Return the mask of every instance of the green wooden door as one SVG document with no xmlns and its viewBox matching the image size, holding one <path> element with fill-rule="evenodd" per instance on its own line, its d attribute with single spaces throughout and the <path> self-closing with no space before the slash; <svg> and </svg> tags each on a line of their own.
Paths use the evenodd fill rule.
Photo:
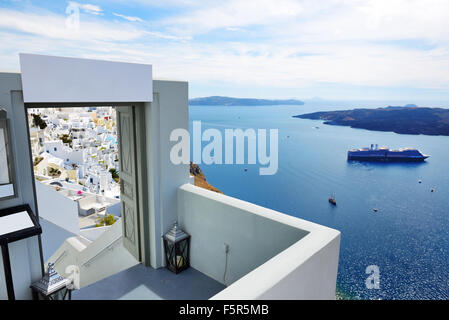
<svg viewBox="0 0 449 320">
<path fill-rule="evenodd" d="M 117 107 L 117 126 L 120 170 L 119 174 L 120 180 L 121 216 L 123 228 L 123 243 L 125 247 L 137 260 L 141 261 L 140 256 L 140 247 L 139 242 L 140 238 L 139 231 L 139 206 L 137 184 L 138 175 L 137 168 L 136 141 L 135 114 L 134 107 Z"/>
</svg>

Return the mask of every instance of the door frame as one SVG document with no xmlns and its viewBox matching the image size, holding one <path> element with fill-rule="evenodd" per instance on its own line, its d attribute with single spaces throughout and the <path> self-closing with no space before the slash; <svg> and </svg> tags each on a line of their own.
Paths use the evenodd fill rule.
<svg viewBox="0 0 449 320">
<path fill-rule="evenodd" d="M 148 195 L 147 164 L 146 136 L 145 117 L 145 106 L 143 102 L 86 102 L 80 103 L 24 103 L 27 128 L 27 141 L 31 159 L 32 155 L 28 117 L 28 109 L 35 108 L 67 108 L 90 107 L 100 107 L 111 106 L 115 107 L 124 106 L 133 107 L 135 116 L 135 134 L 134 136 L 136 149 L 134 155 L 136 162 L 138 175 L 135 176 L 136 181 L 138 198 L 139 220 L 138 226 L 139 228 L 139 233 L 140 262 L 146 266 L 150 266 L 150 239 Z M 36 207 L 36 212 L 38 215 L 37 197 L 36 192 L 34 192 Z M 39 246 L 41 250 L 41 257 L 43 256 L 42 249 L 41 239 L 39 239 Z M 32 170 L 33 181 L 35 181 L 34 170 Z"/>
</svg>

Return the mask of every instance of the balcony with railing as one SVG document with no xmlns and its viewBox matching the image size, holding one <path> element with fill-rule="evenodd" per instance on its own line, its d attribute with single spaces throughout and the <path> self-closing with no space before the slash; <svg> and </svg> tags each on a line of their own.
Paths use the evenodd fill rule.
<svg viewBox="0 0 449 320">
<path fill-rule="evenodd" d="M 200 188 L 186 183 L 179 188 L 177 197 L 179 222 L 183 229 L 191 235 L 190 268 L 176 275 L 164 268 L 155 269 L 137 264 L 114 275 L 105 277 L 100 281 L 91 283 L 74 292 L 73 299 L 280 299 L 335 299 L 335 294 L 339 249 L 340 235 L 338 231 L 240 200 Z M 105 262 L 115 256 L 125 254 L 124 249 L 119 242 L 114 254 L 108 255 L 108 248 L 93 255 L 81 265 L 81 275 L 98 271 L 106 268 Z"/>
</svg>

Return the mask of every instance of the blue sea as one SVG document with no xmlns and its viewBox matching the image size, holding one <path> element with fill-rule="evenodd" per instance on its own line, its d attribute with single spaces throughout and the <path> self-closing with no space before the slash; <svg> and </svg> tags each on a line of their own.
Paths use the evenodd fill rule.
<svg viewBox="0 0 449 320">
<path fill-rule="evenodd" d="M 337 286 L 341 296 L 353 299 L 449 299 L 449 137 L 438 136 L 404 135 L 386 132 L 378 132 L 339 126 L 324 125 L 321 121 L 292 118 L 292 116 L 311 112 L 364 107 L 384 107 L 378 102 L 341 102 L 337 103 L 317 102 L 298 106 L 232 107 L 220 106 L 190 106 L 190 121 L 201 120 L 203 129 L 214 128 L 222 131 L 226 128 L 273 128 L 279 130 L 279 168 L 276 174 L 271 176 L 259 176 L 259 165 L 200 165 L 210 183 L 228 195 L 251 202 L 297 217 L 321 224 L 341 231 L 341 245 Z M 431 156 L 425 163 L 349 163 L 346 158 L 348 148 L 368 147 L 371 143 L 392 148 L 414 147 Z M 369 265 L 378 265 L 380 272 L 380 289 L 367 289 L 365 281 L 368 276 L 365 272 Z M 336 195 L 337 206 L 333 207 L 327 201 L 332 192 Z"/>
</svg>

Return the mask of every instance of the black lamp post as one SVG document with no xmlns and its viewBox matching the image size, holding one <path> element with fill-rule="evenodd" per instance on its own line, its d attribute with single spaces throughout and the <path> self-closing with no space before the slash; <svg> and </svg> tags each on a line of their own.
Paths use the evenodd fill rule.
<svg viewBox="0 0 449 320">
<path fill-rule="evenodd" d="M 72 289 L 71 285 L 71 281 L 63 277 L 57 273 L 54 269 L 54 263 L 48 263 L 48 268 L 47 272 L 44 277 L 40 280 L 34 283 L 30 287 L 33 292 L 33 299 L 38 300 L 65 300 L 67 296 L 69 301 L 71 299 L 71 293 Z"/>
<path fill-rule="evenodd" d="M 191 236 L 179 228 L 177 223 L 175 222 L 173 226 L 163 237 L 165 253 L 166 263 L 167 268 L 176 274 L 186 269 L 190 266 L 189 256 L 190 242 L 190 238 Z"/>
</svg>

